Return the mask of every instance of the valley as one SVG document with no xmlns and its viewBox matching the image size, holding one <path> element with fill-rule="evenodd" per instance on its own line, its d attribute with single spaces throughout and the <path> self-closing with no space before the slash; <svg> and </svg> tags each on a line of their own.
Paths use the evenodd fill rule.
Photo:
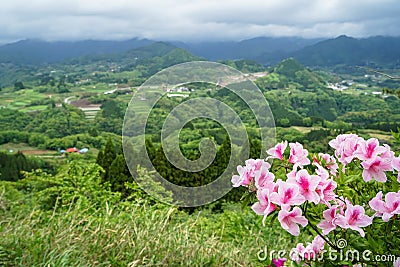
<svg viewBox="0 0 400 267">
<path fill-rule="evenodd" d="M 109 55 L 85 55 L 47 64 L 0 63 L 0 89 L 0 214 L 6 218 L 0 226 L 0 265 L 43 265 L 42 255 L 57 267 L 65 261 L 72 266 L 83 266 L 88 262 L 95 266 L 104 261 L 107 266 L 125 266 L 129 262 L 140 265 L 179 265 L 183 262 L 192 262 L 200 266 L 266 266 L 256 258 L 260 247 L 253 242 L 278 244 L 284 249 L 288 249 L 301 238 L 310 242 L 311 231 L 304 231 L 298 238 L 282 232 L 277 221 L 268 217 L 266 226 L 262 226 L 262 218 L 252 211 L 250 204 L 255 198 L 254 192 L 231 186 L 231 178 L 245 162 L 241 157 L 247 153 L 252 159 L 267 158 L 266 146 L 283 141 L 302 143 L 314 160 L 317 153 L 334 153 L 328 142 L 340 134 L 354 133 L 366 139 L 372 138 L 389 145 L 397 155 L 400 150 L 400 81 L 394 78 L 400 73 L 391 63 L 365 68 L 349 64 L 307 66 L 291 56 L 272 64 L 246 59 L 226 59 L 219 61 L 226 68 L 239 70 L 240 74 L 220 77 L 215 73 L 207 73 L 213 82 L 196 81 L 176 85 L 174 81 L 199 70 L 193 69 L 167 76 L 169 83 L 147 82 L 158 72 L 177 64 L 188 62 L 207 62 L 205 59 L 169 43 L 155 42 Z M 195 199 L 192 194 L 181 192 L 175 194 L 155 179 L 156 173 L 172 184 L 187 188 L 207 186 L 224 176 L 230 190 L 221 198 L 200 207 L 173 206 L 165 203 L 178 203 L 182 198 Z M 262 118 L 269 127 L 261 127 L 251 107 L 259 107 L 265 98 L 273 115 Z M 249 94 L 247 103 L 230 89 L 245 90 L 248 81 L 257 86 L 259 99 Z M 227 131 L 239 129 L 238 120 L 243 127 L 250 147 L 240 146 L 244 142 Z M 199 165 L 210 161 L 206 168 L 194 171 L 188 167 L 194 162 Z M 173 245 L 160 249 L 160 235 Z M 221 122 L 212 118 L 222 118 L 233 123 L 226 130 Z M 185 107 L 181 115 L 174 113 L 187 103 L 196 103 Z M 180 127 L 164 128 L 166 120 Z M 210 188 L 206 196 L 213 195 L 220 187 Z M 168 145 L 177 141 L 176 150 L 170 152 Z M 347 181 L 336 180 L 341 183 L 354 183 L 357 174 Z M 182 167 L 173 164 L 174 160 L 182 164 L 181 154 L 186 160 Z M 192 114 L 207 114 L 189 120 Z M 213 157 L 202 158 L 203 154 L 214 153 Z M 135 105 L 126 112 L 131 100 Z M 285 176 L 286 169 L 275 174 Z"/>
</svg>

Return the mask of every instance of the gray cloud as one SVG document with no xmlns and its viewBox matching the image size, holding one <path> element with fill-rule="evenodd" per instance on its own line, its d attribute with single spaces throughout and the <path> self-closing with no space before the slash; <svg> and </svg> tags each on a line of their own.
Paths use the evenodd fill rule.
<svg viewBox="0 0 400 267">
<path fill-rule="evenodd" d="M 258 36 L 334 37 L 343 34 L 358 37 L 378 35 L 400 35 L 400 2 L 396 0 L 251 0 L 244 1 L 230 0 L 209 1 L 199 0 L 150 0 L 146 1 L 126 0 L 57 0 L 14 0 L 0 3 L 0 42 L 29 38 L 37 38 L 49 40 L 110 39 L 125 39 L 135 37 L 168 40 L 225 40 L 234 39 L 238 40 Z"/>
</svg>

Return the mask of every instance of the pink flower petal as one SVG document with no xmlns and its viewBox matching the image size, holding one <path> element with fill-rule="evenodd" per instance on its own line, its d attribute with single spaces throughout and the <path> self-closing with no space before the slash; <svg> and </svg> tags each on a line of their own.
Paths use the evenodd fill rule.
<svg viewBox="0 0 400 267">
<path fill-rule="evenodd" d="M 281 141 L 283 142 L 279 143 L 274 147 L 267 150 L 267 152 L 270 156 L 266 158 L 268 159 L 271 158 L 276 158 L 282 160 L 283 160 L 283 155 L 288 143 L 286 142 L 288 141 Z"/>
<path fill-rule="evenodd" d="M 303 227 L 304 227 L 308 224 L 308 220 L 303 216 L 302 217 L 302 212 L 300 208 L 298 207 L 294 207 L 292 211 L 287 210 L 289 209 L 284 208 L 279 211 L 278 215 L 278 219 L 281 224 L 282 228 L 286 230 L 290 233 L 295 236 L 298 236 L 300 233 L 299 224 Z"/>
</svg>

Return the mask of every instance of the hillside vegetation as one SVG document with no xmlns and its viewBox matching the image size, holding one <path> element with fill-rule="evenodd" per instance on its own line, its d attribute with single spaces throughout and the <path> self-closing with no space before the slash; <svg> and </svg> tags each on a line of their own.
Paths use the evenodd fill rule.
<svg viewBox="0 0 400 267">
<path fill-rule="evenodd" d="M 244 192 L 243 188 L 235 188 L 219 200 L 201 207 L 179 207 L 166 205 L 180 198 L 154 181 L 155 172 L 149 171 L 140 155 L 147 153 L 157 172 L 174 184 L 190 187 L 205 185 L 217 179 L 227 168 L 232 153 L 234 166 L 244 163 L 238 160 L 243 151 L 227 133 L 220 122 L 202 117 L 185 122 L 182 128 L 170 133 L 179 135 L 179 150 L 189 161 L 201 158 L 199 145 L 206 137 L 214 142 L 216 157 L 206 169 L 195 172 L 185 171 L 174 166 L 169 160 L 161 144 L 161 130 L 165 121 L 175 108 L 186 101 L 198 98 L 211 98 L 227 105 L 243 123 L 249 139 L 251 158 L 266 157 L 260 126 L 248 104 L 228 88 L 232 85 L 242 89 L 240 81 L 245 77 L 253 80 L 267 100 L 274 117 L 271 121 L 278 141 L 301 142 L 311 152 L 332 152 L 327 141 L 342 133 L 354 132 L 365 138 L 375 137 L 388 144 L 398 153 L 400 145 L 392 135 L 397 135 L 400 118 L 399 81 L 358 68 L 345 73 L 335 73 L 334 69 L 314 70 L 306 67 L 294 58 L 287 58 L 269 69 L 252 60 L 228 60 L 222 62 L 245 73 L 231 78 L 232 84 L 209 83 L 198 81 L 185 84 L 180 92 L 166 84 L 134 96 L 139 98 L 129 121 L 131 125 L 124 138 L 131 154 L 125 159 L 122 146 L 122 127 L 127 106 L 142 83 L 159 71 L 172 65 L 190 61 L 204 60 L 181 48 L 163 42 L 155 42 L 148 45 L 126 50 L 111 55 L 99 54 L 85 55 L 54 64 L 21 66 L 12 62 L 0 64 L 0 219 L 0 266 L 265 266 L 258 253 L 267 247 L 275 250 L 291 248 L 298 240 L 309 241 L 311 234 L 305 230 L 299 238 L 282 231 L 277 221 L 270 217 L 262 226 L 262 217 L 255 214 L 250 208 L 249 203 L 238 204 Z M 169 90 L 175 90 L 173 98 L 166 94 L 156 102 L 148 117 L 145 111 L 151 100 Z M 205 102 L 197 104 L 197 108 L 211 115 L 217 112 Z M 156 195 L 150 196 L 138 186 L 137 181 L 153 189 Z M 140 163 L 130 172 L 127 165 L 133 159 Z M 138 128 L 143 120 L 147 122 L 144 136 Z M 143 136 L 145 148 L 137 146 Z M 236 173 L 237 169 L 228 169 L 228 174 Z"/>
</svg>

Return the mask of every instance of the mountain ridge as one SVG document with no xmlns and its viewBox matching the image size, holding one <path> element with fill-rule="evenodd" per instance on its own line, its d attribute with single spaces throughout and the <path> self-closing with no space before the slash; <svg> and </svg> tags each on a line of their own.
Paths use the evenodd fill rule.
<svg viewBox="0 0 400 267">
<path fill-rule="evenodd" d="M 355 38 L 343 35 L 330 39 L 306 39 L 298 37 L 259 37 L 237 41 L 187 43 L 178 41 L 164 42 L 187 51 L 195 56 L 215 61 L 222 60 L 238 60 L 243 59 L 256 61 L 266 66 L 274 65 L 286 58 L 292 57 L 308 67 L 330 67 L 338 65 L 348 65 L 353 66 L 358 65 L 400 67 L 400 37 L 378 36 L 363 38 Z M 109 41 L 89 40 L 73 42 L 66 41 L 52 42 L 37 40 L 24 40 L 0 46 L 0 63 L 10 63 L 24 65 L 52 64 L 84 56 L 93 56 L 98 55 L 112 59 L 113 55 L 123 53 L 133 49 L 143 47 L 160 41 L 134 38 L 126 41 Z"/>
<path fill-rule="evenodd" d="M 150 44 L 154 42 L 150 40 L 133 38 L 128 40 L 120 41 L 102 41 L 98 40 L 68 41 L 64 41 L 50 42 L 37 39 L 31 39 L 23 40 L 0 46 L 0 63 L 30 64 L 34 65 L 43 64 L 48 64 L 57 63 L 69 59 L 82 56 L 96 54 L 101 55 L 121 53 L 132 49 Z"/>
<path fill-rule="evenodd" d="M 29 64 L 33 65 L 58 63 L 68 59 L 91 55 L 110 55 L 128 51 L 129 50 L 161 41 L 154 40 L 133 38 L 125 41 L 104 41 L 94 40 L 72 41 L 62 41 L 50 42 L 37 39 L 29 39 L 3 45 L 0 46 L 0 63 Z M 256 60 L 259 55 L 266 51 L 279 51 L 287 52 L 296 50 L 318 41 L 321 39 L 306 39 L 298 37 L 282 37 L 278 38 L 272 37 L 257 37 L 238 41 L 188 43 L 176 41 L 164 41 L 164 43 L 169 43 L 177 47 L 182 48 L 195 55 L 210 60 L 222 60 L 251 59 Z"/>
<path fill-rule="evenodd" d="M 395 37 L 377 36 L 365 38 L 355 38 L 343 35 L 333 39 L 325 40 L 311 46 L 306 47 L 300 50 L 290 53 L 290 56 L 295 58 L 304 65 L 311 66 L 321 66 L 328 67 L 338 65 L 348 65 L 352 66 L 361 65 L 381 66 L 383 65 L 400 66 L 400 37 Z"/>
</svg>

